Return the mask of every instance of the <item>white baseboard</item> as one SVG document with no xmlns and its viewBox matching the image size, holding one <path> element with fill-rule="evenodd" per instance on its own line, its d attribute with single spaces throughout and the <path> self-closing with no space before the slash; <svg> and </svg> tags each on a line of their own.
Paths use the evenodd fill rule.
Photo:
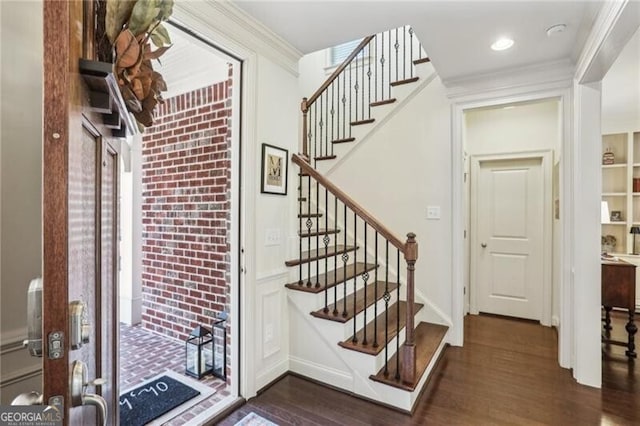
<svg viewBox="0 0 640 426">
<path fill-rule="evenodd" d="M 288 371 L 289 369 L 289 359 L 284 359 L 269 368 L 265 371 L 257 375 L 255 382 L 256 389 L 260 390 Z"/>
<path fill-rule="evenodd" d="M 302 375 L 339 388 L 351 391 L 353 387 L 353 376 L 347 372 L 334 369 L 292 356 L 289 359 L 290 371 L 291 371 Z"/>
</svg>

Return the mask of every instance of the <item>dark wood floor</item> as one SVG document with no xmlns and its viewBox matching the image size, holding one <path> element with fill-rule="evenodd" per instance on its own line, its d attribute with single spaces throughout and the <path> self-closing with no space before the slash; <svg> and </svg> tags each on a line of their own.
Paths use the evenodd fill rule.
<svg viewBox="0 0 640 426">
<path fill-rule="evenodd" d="M 569 370 L 560 369 L 557 362 L 557 338 L 554 330 L 529 322 L 481 315 L 467 317 L 465 321 L 465 347 L 448 347 L 420 401 L 412 417 L 361 400 L 290 375 L 284 378 L 237 410 L 220 423 L 225 426 L 230 426 L 252 411 L 280 425 L 477 425 L 500 424 L 528 425 L 533 424 L 560 425 L 640 425 L 640 375 L 634 363 L 628 362 L 621 347 L 603 347 L 603 390 L 578 385 L 573 379 Z M 624 316 L 614 315 L 614 334 L 623 328 Z"/>
</svg>

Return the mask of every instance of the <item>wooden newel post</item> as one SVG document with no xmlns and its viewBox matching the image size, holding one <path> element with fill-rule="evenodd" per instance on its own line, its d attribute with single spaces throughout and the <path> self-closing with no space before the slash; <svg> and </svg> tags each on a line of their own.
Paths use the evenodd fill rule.
<svg viewBox="0 0 640 426">
<path fill-rule="evenodd" d="M 301 110 L 303 114 L 302 133 L 302 154 L 305 158 L 306 161 L 309 161 L 307 138 L 307 118 L 308 108 L 307 99 L 306 97 L 302 99 L 301 106 Z"/>
<path fill-rule="evenodd" d="M 415 264 L 418 254 L 418 245 L 415 239 L 415 233 L 408 233 L 405 245 L 405 249 L 404 253 L 407 264 L 407 286 L 406 301 L 407 305 L 406 314 L 406 336 L 404 344 L 400 349 L 400 361 L 401 359 L 400 372 L 401 380 L 406 383 L 414 383 L 416 375 L 416 350 L 414 338 L 415 331 L 414 322 L 415 312 L 414 308 L 415 290 Z"/>
</svg>

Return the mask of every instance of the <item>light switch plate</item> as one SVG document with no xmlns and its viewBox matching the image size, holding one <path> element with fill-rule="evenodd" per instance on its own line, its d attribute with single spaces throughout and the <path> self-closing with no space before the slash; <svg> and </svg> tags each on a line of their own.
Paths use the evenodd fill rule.
<svg viewBox="0 0 640 426">
<path fill-rule="evenodd" d="M 281 242 L 280 229 L 276 228 L 266 229 L 265 240 L 265 246 L 276 246 L 281 244 Z"/>
<path fill-rule="evenodd" d="M 439 220 L 440 218 L 440 206 L 428 206 L 427 209 L 427 219 L 430 220 Z"/>
</svg>

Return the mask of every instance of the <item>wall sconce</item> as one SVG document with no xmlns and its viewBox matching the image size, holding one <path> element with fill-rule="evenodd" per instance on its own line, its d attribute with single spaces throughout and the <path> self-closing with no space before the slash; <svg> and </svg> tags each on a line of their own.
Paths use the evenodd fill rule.
<svg viewBox="0 0 640 426">
<path fill-rule="evenodd" d="M 633 234 L 633 241 L 632 254 L 636 255 L 638 254 L 636 250 L 636 235 L 639 234 L 640 234 L 640 226 L 631 226 L 630 230 L 630 234 Z"/>
</svg>

